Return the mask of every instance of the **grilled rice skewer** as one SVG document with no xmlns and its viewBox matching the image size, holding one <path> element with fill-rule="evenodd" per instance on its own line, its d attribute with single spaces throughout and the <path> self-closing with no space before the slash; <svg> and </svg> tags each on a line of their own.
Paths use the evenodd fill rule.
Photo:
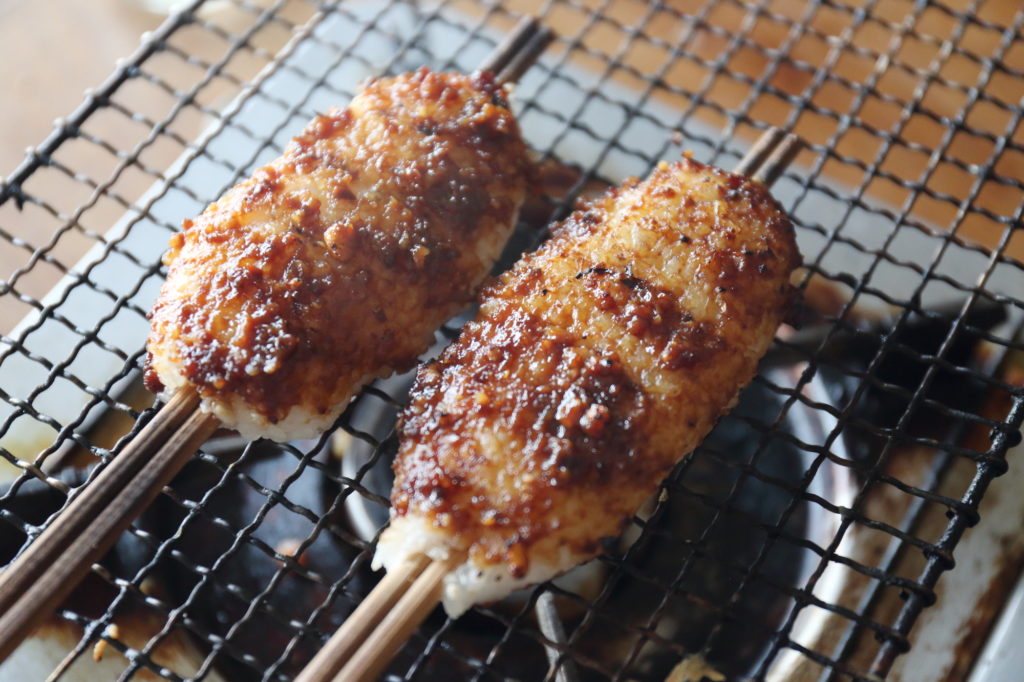
<svg viewBox="0 0 1024 682">
<path fill-rule="evenodd" d="M 360 319 L 341 316 L 345 295 L 382 292 L 374 286 L 352 292 L 335 285 L 351 283 L 352 271 L 334 267 L 343 259 L 325 254 L 323 246 L 342 243 L 345 234 L 356 247 L 347 251 L 355 265 L 362 256 L 365 275 L 372 276 L 380 265 L 403 264 L 398 273 L 382 272 L 399 285 L 409 282 L 408 256 L 421 276 L 416 293 L 386 290 L 381 304 L 412 295 L 438 307 L 416 312 L 403 302 L 395 308 L 412 314 L 393 330 L 407 341 L 437 318 L 436 327 L 467 293 L 457 288 L 483 276 L 491 263 L 501 247 L 495 234 L 510 231 L 525 187 L 526 154 L 498 83 L 515 81 L 551 40 L 552 34 L 527 16 L 485 62 L 498 77 L 417 74 L 372 83 L 366 96 L 344 112 L 318 117 L 285 155 L 209 210 L 175 246 L 171 271 L 194 269 L 201 281 L 169 284 L 154 318 L 153 361 L 147 373 L 151 387 L 170 394 L 164 382 L 180 388 L 140 432 L 19 558 L 0 574 L 0 660 L 6 657 L 76 585 L 130 522 L 169 481 L 219 423 L 216 411 L 244 421 L 234 424 L 247 434 L 285 437 L 310 432 L 328 423 L 344 405 L 323 408 L 324 397 L 333 392 L 343 404 L 353 387 L 328 374 L 318 383 L 316 374 L 326 353 L 349 348 L 322 344 L 324 332 L 363 334 L 375 343 L 387 335 L 340 325 Z M 291 364 L 304 359 L 305 374 L 274 382 L 277 389 L 310 391 L 283 401 L 265 379 L 261 387 L 243 391 L 238 388 L 287 357 Z M 314 335 L 298 350 L 291 339 L 279 346 L 268 340 L 267 329 L 290 334 L 295 326 Z M 311 301 L 292 288 L 294 280 L 308 276 L 310 285 L 335 299 Z M 403 196 L 387 197 L 386 190 L 424 190 L 408 201 L 425 212 L 410 219 Z M 409 363 L 396 343 L 370 357 Z M 331 172 L 348 170 L 346 163 L 358 164 L 363 178 L 378 177 L 374 185 Z M 186 380 L 197 367 L 205 370 L 193 377 L 212 386 L 202 398 Z M 375 217 L 370 208 L 385 210 L 377 231 L 352 220 Z M 321 226 L 324 214 L 336 221 L 323 229 L 321 246 L 307 229 Z M 263 193 L 276 194 L 293 214 L 261 201 Z M 428 260 L 430 246 L 452 261 L 445 268 Z M 202 244 L 215 246 L 220 237 L 229 254 L 203 253 Z M 454 276 L 450 287 L 431 280 L 438 269 Z M 363 156 L 340 145 L 348 137 L 352 144 L 368 143 Z M 217 265 L 243 276 L 237 283 L 226 282 Z M 357 198 L 347 213 L 332 202 L 348 199 L 348 192 Z M 243 291 L 259 293 L 249 304 L 237 297 Z M 377 254 L 368 253 L 364 240 L 376 238 Z M 255 396 L 255 409 L 239 414 L 245 402 Z M 342 375 L 355 373 L 358 362 L 343 368 Z M 406 154 L 396 153 L 402 143 L 411 145 Z M 387 367 L 370 365 L 369 371 L 387 372 Z M 485 185 L 485 191 L 470 191 L 470 185 Z M 294 217 L 296 237 L 287 235 Z M 288 221 L 275 227 L 270 218 Z M 216 313 L 200 310 L 208 303 Z"/>
<path fill-rule="evenodd" d="M 482 292 L 480 312 L 438 360 L 421 368 L 400 421 L 391 525 L 380 538 L 374 562 L 390 569 L 421 553 L 456 564 L 444 579 L 442 598 L 447 612 L 454 617 L 475 603 L 498 599 L 517 588 L 551 578 L 600 553 L 604 539 L 616 537 L 679 459 L 696 447 L 753 376 L 780 323 L 790 297 L 789 276 L 800 260 L 790 221 L 760 182 L 688 160 L 659 166 L 645 182 L 631 182 L 582 207 L 553 231 L 553 238 Z"/>
<path fill-rule="evenodd" d="M 433 331 L 467 303 L 500 254 L 512 230 L 526 191 L 529 160 L 503 88 L 491 74 L 432 73 L 424 70 L 370 82 L 348 107 L 317 116 L 279 158 L 240 183 L 172 238 L 167 279 L 152 311 L 146 386 L 166 397 L 185 387 L 201 395 L 201 408 L 244 436 L 287 440 L 318 435 L 334 422 L 357 389 L 371 379 L 410 367 L 433 339 Z"/>
</svg>

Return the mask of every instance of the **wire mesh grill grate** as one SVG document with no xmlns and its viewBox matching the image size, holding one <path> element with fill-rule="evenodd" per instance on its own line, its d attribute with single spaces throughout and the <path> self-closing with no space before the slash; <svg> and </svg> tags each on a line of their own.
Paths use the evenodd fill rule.
<svg viewBox="0 0 1024 682">
<path fill-rule="evenodd" d="M 514 602 L 476 609 L 462 621 L 430 620 L 399 657 L 391 673 L 402 679 L 551 679 L 571 666 L 582 679 L 664 679 L 681 662 L 705 659 L 731 677 L 861 679 L 886 673 L 933 590 L 990 481 L 1005 470 L 1005 452 L 1020 440 L 1024 392 L 1006 369 L 1021 349 L 1024 135 L 1019 104 L 1024 93 L 1024 13 L 1005 3 L 772 0 L 660 3 L 629 1 L 392 2 L 195 2 L 171 18 L 0 185 L 0 453 L 14 480 L 0 496 L 0 534 L 14 556 L 152 414 L 151 399 L 137 386 L 148 309 L 162 278 L 159 255 L 178 224 L 271 157 L 317 111 L 348 102 L 362 78 L 419 67 L 471 70 L 525 12 L 556 30 L 560 37 L 515 89 L 514 108 L 541 165 L 547 194 L 529 207 L 515 239 L 521 249 L 537 241 L 549 219 L 566 215 L 574 200 L 689 149 L 700 160 L 730 168 L 759 132 L 774 124 L 798 133 L 809 145 L 774 189 L 797 225 L 806 266 L 800 280 L 811 316 L 801 331 L 782 337 L 740 406 L 666 482 L 662 495 L 582 581 L 542 586 Z M 71 667 L 100 640 L 124 658 L 123 679 L 150 674 L 170 679 L 289 679 L 372 585 L 371 546 L 353 518 L 354 499 L 373 521 L 387 508 L 377 464 L 387 461 L 390 426 L 407 382 L 400 378 L 376 383 L 317 441 L 275 446 L 220 435 L 204 449 L 58 614 L 85 629 L 65 663 Z M 567 643 L 548 641 L 533 619 L 533 604 L 544 590 L 554 595 L 569 634 Z M 18 504 L 29 493 L 47 498 L 46 514 Z M 455 333 L 456 323 L 439 333 L 439 345 Z M 544 646 L 558 653 L 549 670 Z"/>
</svg>

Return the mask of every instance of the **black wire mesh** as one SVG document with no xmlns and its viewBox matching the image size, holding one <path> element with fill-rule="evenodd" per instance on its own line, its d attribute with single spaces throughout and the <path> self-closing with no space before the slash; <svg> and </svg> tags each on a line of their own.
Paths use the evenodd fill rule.
<svg viewBox="0 0 1024 682">
<path fill-rule="evenodd" d="M 800 281 L 812 315 L 804 332 L 779 338 L 764 372 L 704 446 L 678 466 L 659 499 L 582 582 L 542 586 L 517 601 L 476 609 L 458 623 L 434 616 L 404 650 L 389 674 L 405 679 L 550 679 L 570 660 L 583 679 L 662 679 L 704 659 L 731 677 L 861 679 L 885 675 L 934 589 L 990 481 L 1006 469 L 1005 452 L 1020 440 L 1024 392 L 1001 371 L 1020 349 L 1022 253 L 1024 44 L 1017 41 L 1024 18 L 1010 3 L 770 0 L 703 2 L 327 2 L 195 2 L 172 16 L 0 186 L 0 310 L 0 454 L 15 472 L 0 501 L 8 558 L 31 542 L 57 512 L 151 416 L 150 400 L 137 386 L 148 308 L 163 276 L 158 256 L 176 226 L 270 157 L 318 110 L 346 103 L 363 77 L 418 67 L 471 70 L 525 11 L 555 29 L 560 37 L 516 88 L 514 104 L 549 189 L 527 212 L 515 240 L 521 248 L 537 241 L 547 220 L 565 215 L 575 198 L 690 149 L 700 159 L 729 168 L 761 130 L 775 124 L 802 135 L 809 146 L 775 188 L 797 226 L 806 265 Z M 332 431 L 316 441 L 275 446 L 220 437 L 205 447 L 58 614 L 83 629 L 66 667 L 102 641 L 124 658 L 123 679 L 149 674 L 171 679 L 289 679 L 371 587 L 372 538 L 361 537 L 352 518 L 352 497 L 379 516 L 386 506 L 378 479 L 403 381 L 391 380 L 365 390 Z M 549 642 L 533 621 L 532 605 L 543 589 L 555 593 L 569 641 Z M 353 476 L 343 473 L 337 454 L 365 451 Z M 43 508 L 18 503 L 34 490 L 47 493 Z M 548 668 L 543 646 L 559 651 L 559 666 Z M 922 519 L 944 514 L 938 533 Z"/>
</svg>

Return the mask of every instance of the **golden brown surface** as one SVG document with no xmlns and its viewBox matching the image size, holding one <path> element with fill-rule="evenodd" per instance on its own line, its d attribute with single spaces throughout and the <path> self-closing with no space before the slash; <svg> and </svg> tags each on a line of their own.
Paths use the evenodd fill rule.
<svg viewBox="0 0 1024 682">
<path fill-rule="evenodd" d="M 525 191 L 528 157 L 503 92 L 490 75 L 435 74 L 423 71 L 370 83 L 346 110 L 334 110 L 313 120 L 283 155 L 237 186 L 176 235 L 166 258 L 170 273 L 151 314 L 149 387 L 159 391 L 171 368 L 208 398 L 240 402 L 272 423 L 285 418 L 294 406 L 319 415 L 337 409 L 366 378 L 411 366 L 432 337 L 432 331 L 470 298 L 506 242 Z"/>
<path fill-rule="evenodd" d="M 553 238 L 483 292 L 481 312 L 439 360 L 421 368 L 401 424 L 401 443 L 392 498 L 394 515 L 425 515 L 449 533 L 451 547 L 468 551 L 476 565 L 506 562 L 513 576 L 524 576 L 533 561 L 558 565 L 560 551 L 568 550 L 577 562 L 599 552 L 601 539 L 616 536 L 675 463 L 698 444 L 753 374 L 782 317 L 790 294 L 789 275 L 799 262 L 791 224 L 761 184 L 689 160 L 659 167 L 644 183 L 633 182 L 580 209 L 554 231 Z"/>
</svg>

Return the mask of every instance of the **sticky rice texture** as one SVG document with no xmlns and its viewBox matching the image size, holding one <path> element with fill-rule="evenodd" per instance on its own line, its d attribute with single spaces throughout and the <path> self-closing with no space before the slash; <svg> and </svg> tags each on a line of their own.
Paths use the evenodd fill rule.
<svg viewBox="0 0 1024 682">
<path fill-rule="evenodd" d="M 541 560 L 531 562 L 529 569 L 522 577 L 514 577 L 504 564 L 478 564 L 468 559 L 456 565 L 443 581 L 442 604 L 447 614 L 455 619 L 475 604 L 499 601 L 517 590 L 550 580 L 584 560 L 584 556 L 575 556 L 566 548 L 561 551 L 556 566 Z M 425 518 L 416 516 L 405 516 L 392 519 L 391 524 L 380 537 L 372 564 L 374 571 L 383 568 L 391 572 L 408 559 L 422 553 L 434 560 L 447 560 L 454 550 L 446 541 L 449 535 L 434 526 Z"/>
<path fill-rule="evenodd" d="M 342 398 L 335 408 L 322 413 L 301 405 L 292 407 L 282 419 L 272 422 L 258 412 L 251 410 L 239 396 L 216 397 L 203 396 L 199 408 L 202 412 L 214 414 L 225 428 L 236 430 L 242 438 L 249 440 L 264 438 L 279 442 L 316 438 L 329 429 L 340 416 L 354 396 L 354 392 Z M 152 370 L 156 372 L 165 389 L 157 394 L 166 403 L 177 390 L 189 386 L 189 382 L 180 372 L 176 363 L 169 361 L 165 355 L 153 353 L 150 363 Z M 357 384 L 358 388 L 373 380 L 375 375 L 367 375 Z M 386 376 L 391 371 L 384 371 L 381 376 Z"/>
<path fill-rule="evenodd" d="M 151 311 L 146 386 L 166 398 L 187 386 L 200 394 L 203 409 L 246 436 L 286 440 L 315 436 L 332 425 L 365 382 L 411 368 L 433 340 L 433 332 L 467 304 L 499 256 L 514 227 L 518 210 L 524 199 L 531 162 L 502 88 L 490 74 L 440 74 L 422 71 L 370 82 L 346 109 L 334 109 L 313 119 L 282 155 L 227 192 L 173 236 L 164 259 L 169 274 Z"/>
</svg>

